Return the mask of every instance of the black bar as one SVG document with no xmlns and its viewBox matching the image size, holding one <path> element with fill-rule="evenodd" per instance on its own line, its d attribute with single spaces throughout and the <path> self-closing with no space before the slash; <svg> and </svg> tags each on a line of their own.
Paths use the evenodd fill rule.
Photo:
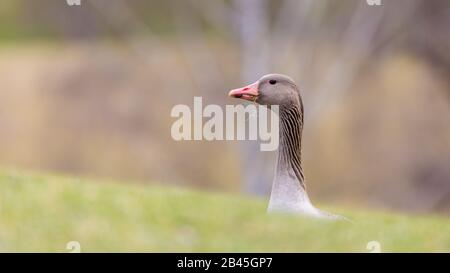
<svg viewBox="0 0 450 273">
<path fill-rule="evenodd" d="M 381 253 L 371 254 L 367 253 L 335 254 L 326 253 L 322 254 L 278 253 L 141 253 L 111 254 L 101 253 L 97 254 L 87 253 L 72 254 L 68 253 L 52 254 L 28 254 L 0 254 L 0 260 L 4 268 L 24 269 L 28 268 L 34 271 L 40 269 L 55 269 L 60 270 L 65 268 L 82 272 L 94 269 L 103 270 L 119 270 L 127 272 L 139 270 L 145 272 L 272 272 L 300 272 L 329 269 L 333 271 L 355 269 L 367 271 L 357 264 L 364 264 L 366 269 L 377 270 L 384 272 L 394 264 L 400 264 L 403 270 L 408 267 L 415 268 L 432 264 L 435 269 L 441 265 L 446 269 L 450 256 L 449 254 L 391 254 Z"/>
</svg>

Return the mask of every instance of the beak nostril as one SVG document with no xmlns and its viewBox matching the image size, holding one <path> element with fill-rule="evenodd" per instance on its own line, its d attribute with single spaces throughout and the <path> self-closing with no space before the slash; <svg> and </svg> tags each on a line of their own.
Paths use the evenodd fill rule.
<svg viewBox="0 0 450 273">
<path fill-rule="evenodd" d="M 245 91 L 249 90 L 249 88 L 247 87 L 242 90 Z"/>
</svg>

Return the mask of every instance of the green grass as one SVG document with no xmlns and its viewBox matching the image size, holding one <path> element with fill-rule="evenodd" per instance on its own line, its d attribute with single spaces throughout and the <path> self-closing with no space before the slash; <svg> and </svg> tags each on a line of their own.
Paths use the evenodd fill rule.
<svg viewBox="0 0 450 273">
<path fill-rule="evenodd" d="M 350 209 L 329 209 L 354 219 L 354 223 L 322 221 L 285 215 L 265 215 L 266 201 L 246 197 L 188 190 L 171 187 L 99 182 L 54 176 L 26 175 L 16 172 L 0 172 L 0 251 L 38 251 L 67 252 L 66 245 L 68 241 L 79 241 L 83 252 L 107 251 L 186 252 L 194 251 L 235 252 L 277 252 L 336 251 L 367 252 L 366 246 L 369 241 L 375 240 L 380 242 L 382 251 L 450 251 L 450 219 L 436 216 L 409 216 Z"/>
</svg>

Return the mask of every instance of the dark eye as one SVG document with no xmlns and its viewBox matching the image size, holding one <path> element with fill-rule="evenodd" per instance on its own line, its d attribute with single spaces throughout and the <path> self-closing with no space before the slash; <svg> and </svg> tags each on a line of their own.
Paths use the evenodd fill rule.
<svg viewBox="0 0 450 273">
<path fill-rule="evenodd" d="M 275 80 L 271 80 L 268 82 L 272 85 L 276 84 L 278 82 Z"/>
</svg>

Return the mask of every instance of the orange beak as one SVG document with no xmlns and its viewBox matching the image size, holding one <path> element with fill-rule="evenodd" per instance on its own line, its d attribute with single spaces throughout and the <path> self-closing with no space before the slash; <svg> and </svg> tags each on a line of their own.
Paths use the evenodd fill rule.
<svg viewBox="0 0 450 273">
<path fill-rule="evenodd" d="M 244 99 L 246 100 L 253 101 L 258 97 L 259 93 L 258 88 L 259 83 L 257 80 L 257 82 L 241 88 L 231 90 L 228 95 L 231 97 Z"/>
</svg>

